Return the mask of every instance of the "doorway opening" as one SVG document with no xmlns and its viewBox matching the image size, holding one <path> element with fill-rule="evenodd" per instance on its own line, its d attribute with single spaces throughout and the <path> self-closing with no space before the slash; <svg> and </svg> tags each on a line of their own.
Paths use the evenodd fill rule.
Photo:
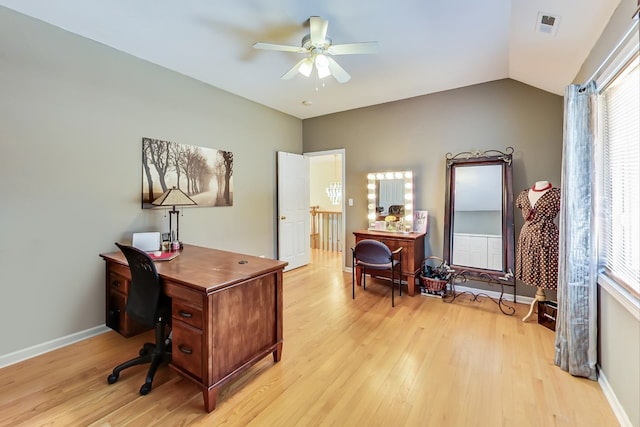
<svg viewBox="0 0 640 427">
<path fill-rule="evenodd" d="M 339 149 L 318 152 L 304 153 L 310 160 L 310 227 L 310 240 L 311 250 L 317 254 L 312 259 L 323 258 L 322 254 L 329 256 L 342 253 L 342 266 L 346 265 L 344 257 L 345 228 L 344 171 L 344 149 Z"/>
</svg>

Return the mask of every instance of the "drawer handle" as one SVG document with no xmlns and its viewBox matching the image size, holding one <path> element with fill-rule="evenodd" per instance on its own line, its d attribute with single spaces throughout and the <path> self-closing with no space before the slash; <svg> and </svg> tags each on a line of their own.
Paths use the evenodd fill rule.
<svg viewBox="0 0 640 427">
<path fill-rule="evenodd" d="M 193 353 L 192 349 L 189 348 L 182 345 L 180 345 L 179 348 L 179 350 L 183 353 L 190 355 Z"/>
<path fill-rule="evenodd" d="M 179 310 L 179 315 L 185 318 L 192 318 L 192 313 L 183 311 L 184 310 Z"/>
<path fill-rule="evenodd" d="M 119 288 L 120 286 L 120 282 L 116 280 L 112 281 L 112 286 L 116 288 Z"/>
</svg>

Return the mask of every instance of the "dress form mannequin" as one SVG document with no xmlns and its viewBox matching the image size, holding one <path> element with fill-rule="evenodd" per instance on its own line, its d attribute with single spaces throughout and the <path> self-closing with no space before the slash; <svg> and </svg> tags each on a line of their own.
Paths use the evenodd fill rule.
<svg viewBox="0 0 640 427">
<path fill-rule="evenodd" d="M 546 181 L 537 181 L 528 192 L 528 196 L 531 206 L 531 207 L 535 207 L 536 202 L 540 199 L 540 197 L 553 187 L 550 182 Z"/>
<path fill-rule="evenodd" d="M 531 206 L 535 208 L 535 205 L 542 195 L 546 193 L 552 186 L 548 181 L 537 181 L 528 192 L 528 196 Z M 539 301 L 546 301 L 546 295 L 544 289 L 540 287 L 538 287 L 533 301 L 530 306 L 529 312 L 527 314 L 522 320 L 524 322 L 528 320 L 531 316 L 534 310 L 534 308 Z"/>
<path fill-rule="evenodd" d="M 539 301 L 545 301 L 546 299 L 546 295 L 543 288 L 538 287 L 533 301 L 531 303 L 530 308 L 526 316 L 524 317 L 523 317 L 522 321 L 525 322 L 530 318 L 534 310 L 534 308 Z"/>
</svg>

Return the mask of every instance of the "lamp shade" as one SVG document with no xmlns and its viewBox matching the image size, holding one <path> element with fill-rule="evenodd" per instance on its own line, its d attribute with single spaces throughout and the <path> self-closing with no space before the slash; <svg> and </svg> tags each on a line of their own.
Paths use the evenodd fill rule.
<svg viewBox="0 0 640 427">
<path fill-rule="evenodd" d="M 174 186 L 173 188 L 166 191 L 152 202 L 152 205 L 159 206 L 180 206 L 197 205 L 197 203 L 181 190 Z"/>
</svg>

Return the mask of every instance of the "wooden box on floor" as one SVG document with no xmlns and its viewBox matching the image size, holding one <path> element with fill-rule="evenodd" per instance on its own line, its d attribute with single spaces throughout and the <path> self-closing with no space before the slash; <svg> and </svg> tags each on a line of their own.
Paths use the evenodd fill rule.
<svg viewBox="0 0 640 427">
<path fill-rule="evenodd" d="M 538 323 L 554 331 L 555 331 L 557 311 L 557 303 L 553 301 L 540 301 L 538 304 Z"/>
</svg>

